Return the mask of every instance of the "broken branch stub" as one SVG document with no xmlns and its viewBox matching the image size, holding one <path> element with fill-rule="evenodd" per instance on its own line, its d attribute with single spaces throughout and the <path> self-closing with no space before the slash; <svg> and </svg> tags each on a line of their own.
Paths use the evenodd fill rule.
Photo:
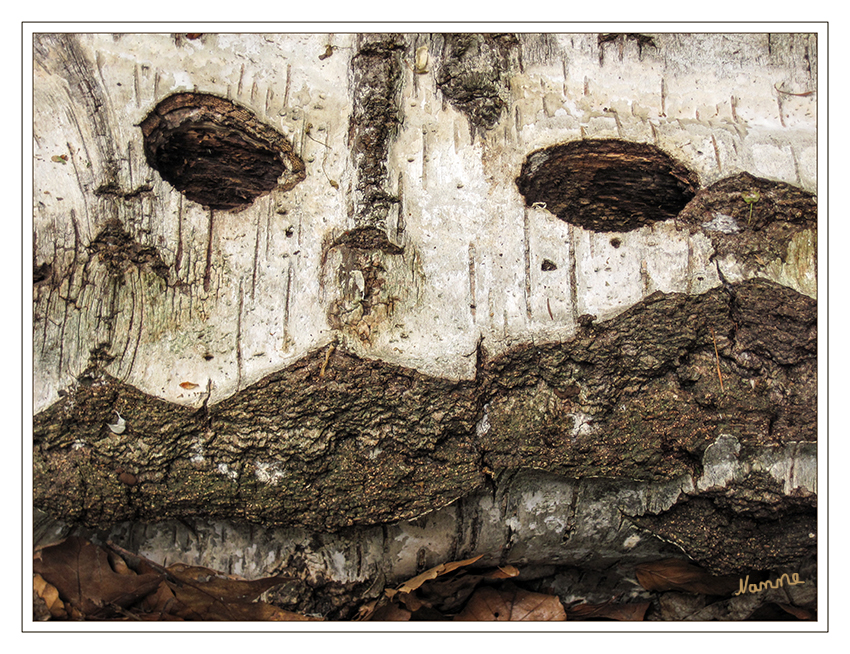
<svg viewBox="0 0 850 654">
<path fill-rule="evenodd" d="M 516 181 L 519 190 L 529 207 L 539 203 L 562 220 L 596 232 L 623 232 L 675 217 L 694 196 L 699 187 L 697 175 L 653 145 L 610 139 L 574 141 L 535 151 L 528 156 Z"/>
<path fill-rule="evenodd" d="M 289 190 L 306 177 L 304 162 L 294 153 L 288 140 L 273 128 L 261 122 L 252 112 L 229 101 L 209 94 L 177 93 L 161 101 L 140 124 L 144 139 L 144 150 L 148 163 L 168 182 L 189 199 L 213 210 L 238 211 L 251 205 L 255 199 L 275 189 Z"/>
</svg>

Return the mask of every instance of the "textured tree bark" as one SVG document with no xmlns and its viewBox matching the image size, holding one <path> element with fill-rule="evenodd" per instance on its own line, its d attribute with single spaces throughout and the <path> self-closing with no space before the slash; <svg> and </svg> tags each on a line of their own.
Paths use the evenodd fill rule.
<svg viewBox="0 0 850 654">
<path fill-rule="evenodd" d="M 260 548 L 242 570 L 260 576 L 265 554 L 327 588 L 315 611 L 446 558 L 485 554 L 481 562 L 603 566 L 673 554 L 686 555 L 719 575 L 799 565 L 815 556 L 817 541 L 817 198 L 800 185 L 739 171 L 722 160 L 719 143 L 748 144 L 733 103 L 734 128 L 697 119 L 694 133 L 712 141 L 717 167 L 683 147 L 668 155 L 685 137 L 658 138 L 675 125 L 665 80 L 661 82 L 660 113 L 653 119 L 593 105 L 587 71 L 573 107 L 561 39 L 513 35 L 391 35 L 355 35 L 307 56 L 287 39 L 250 43 L 265 54 L 249 65 L 279 67 L 279 50 L 307 71 L 263 88 L 243 82 L 246 65 L 232 67 L 227 42 L 220 46 L 220 97 L 165 83 L 170 54 L 128 67 L 136 90 L 112 82 L 95 45 L 76 35 L 40 35 L 35 39 L 36 103 L 58 119 L 36 121 L 40 142 L 33 252 L 34 334 L 38 408 L 33 419 L 33 504 L 38 510 L 71 526 L 155 541 L 157 532 L 188 550 L 215 552 L 222 529 Z M 633 45 L 637 62 L 682 75 L 667 36 L 603 35 L 576 48 L 601 70 L 621 64 Z M 544 85 L 563 64 L 563 96 Z M 454 167 L 472 170 L 469 195 L 466 191 Z M 617 133 L 585 134 L 601 120 Z M 586 122 L 576 129 L 562 117 L 569 110 Z M 340 573 L 332 552 L 342 551 L 349 570 Z M 515 215 L 512 231 L 500 227 L 501 213 Z M 175 52 L 202 48 L 176 39 Z M 536 128 L 522 138 L 530 108 Z M 434 126 L 449 114 L 452 128 Z M 478 235 L 491 222 L 495 235 Z"/>
<path fill-rule="evenodd" d="M 554 471 L 567 478 L 605 477 L 647 481 L 667 481 L 700 474 L 702 454 L 721 436 L 734 437 L 744 451 L 816 441 L 816 306 L 813 300 L 771 282 L 753 281 L 722 287 L 699 297 L 655 294 L 612 321 L 592 326 L 571 342 L 519 349 L 490 361 L 479 347 L 479 375 L 472 382 L 452 383 L 381 362 L 367 361 L 329 347 L 217 404 L 195 411 L 159 401 L 92 369 L 74 393 L 35 418 L 35 504 L 53 514 L 96 527 L 131 519 L 148 521 L 199 516 L 242 519 L 272 526 L 296 526 L 319 531 L 408 520 L 479 490 L 493 477 L 526 469 Z M 783 497 L 774 478 L 748 478 L 747 499 L 728 499 L 742 521 L 748 512 L 774 523 L 790 514 L 801 517 L 782 526 L 785 552 L 796 534 L 806 543 L 815 523 L 813 497 Z M 708 554 L 697 557 L 719 568 L 757 566 L 769 555 L 754 548 L 755 561 L 718 563 Z M 641 523 L 666 534 L 677 517 Z M 113 434 L 108 421 L 117 412 L 126 422 L 122 434 Z M 688 505 L 699 514 L 714 507 L 711 501 Z M 729 538 L 727 556 L 739 551 Z"/>
</svg>

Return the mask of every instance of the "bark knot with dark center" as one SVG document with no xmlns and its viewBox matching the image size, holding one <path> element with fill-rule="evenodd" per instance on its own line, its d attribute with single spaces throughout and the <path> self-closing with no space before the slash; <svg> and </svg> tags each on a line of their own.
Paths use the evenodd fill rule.
<svg viewBox="0 0 850 654">
<path fill-rule="evenodd" d="M 696 174 L 653 145 L 612 139 L 574 141 L 535 151 L 527 157 L 516 183 L 528 206 L 541 206 L 564 221 L 598 232 L 626 232 L 645 225 L 675 217 L 694 196 L 700 185 Z"/>
<path fill-rule="evenodd" d="M 273 128 L 261 122 L 252 112 L 225 99 L 208 94 L 179 93 L 170 96 L 158 104 L 140 124 L 144 138 L 144 149 L 148 163 L 168 182 L 188 198 L 211 209 L 230 211 L 239 211 L 251 205 L 255 199 L 277 188 L 289 190 L 305 178 L 304 162 L 294 153 L 288 140 Z"/>
</svg>

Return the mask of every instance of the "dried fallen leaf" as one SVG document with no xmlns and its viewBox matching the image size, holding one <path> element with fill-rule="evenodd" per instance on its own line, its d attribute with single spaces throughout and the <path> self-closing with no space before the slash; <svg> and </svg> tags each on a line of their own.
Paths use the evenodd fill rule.
<svg viewBox="0 0 850 654">
<path fill-rule="evenodd" d="M 485 577 L 484 575 L 468 574 L 462 570 L 456 575 L 447 575 L 438 579 L 427 582 L 416 592 L 416 596 L 424 606 L 435 609 L 443 613 L 455 614 L 464 606 L 476 588 Z"/>
<path fill-rule="evenodd" d="M 63 603 L 59 597 L 59 592 L 53 585 L 44 580 L 42 576 L 38 574 L 33 574 L 33 587 L 37 594 L 44 602 L 52 618 L 61 619 L 67 618 L 68 616 Z"/>
<path fill-rule="evenodd" d="M 437 578 L 438 576 L 446 574 L 459 568 L 467 566 L 479 560 L 484 555 L 480 555 L 469 559 L 441 564 L 436 566 L 418 575 L 399 586 L 398 591 L 404 593 L 409 593 L 417 589 L 425 582 Z"/>
<path fill-rule="evenodd" d="M 567 620 L 583 620 L 606 619 L 621 621 L 642 621 L 647 610 L 650 606 L 650 602 L 618 604 L 610 602 L 600 604 L 581 604 L 571 607 L 567 612 Z"/>
<path fill-rule="evenodd" d="M 483 576 L 489 579 L 506 579 L 518 576 L 520 572 L 515 566 L 510 565 L 500 566 Z"/>
<path fill-rule="evenodd" d="M 777 603 L 777 606 L 786 612 L 800 620 L 808 621 L 815 620 L 816 616 L 814 612 L 808 609 L 785 603 Z"/>
<path fill-rule="evenodd" d="M 492 587 L 486 586 L 479 589 L 473 594 L 464 610 L 455 617 L 455 621 L 566 621 L 566 613 L 558 597 L 526 591 L 506 584 L 502 589 L 498 590 Z"/>
<path fill-rule="evenodd" d="M 308 620 L 306 616 L 284 612 L 280 613 L 266 608 L 266 604 L 253 602 L 263 592 L 286 581 L 288 577 L 273 577 L 255 580 L 247 580 L 223 574 L 208 568 L 175 564 L 167 569 L 169 579 L 167 583 L 174 596 L 174 602 L 168 610 L 173 614 L 186 620 L 264 620 L 273 618 L 257 616 L 276 615 L 275 620 L 289 619 Z"/>
<path fill-rule="evenodd" d="M 107 551 L 82 538 L 70 537 L 59 543 L 39 549 L 34 553 L 33 570 L 56 588 L 61 598 L 89 617 L 102 617 L 103 611 L 112 612 L 112 605 L 126 608 L 156 589 L 162 578 L 159 574 L 121 574 L 113 569 Z"/>
<path fill-rule="evenodd" d="M 378 608 L 373 615 L 368 618 L 371 621 L 409 621 L 411 617 L 411 611 L 400 607 L 392 603 L 390 603 Z"/>
<path fill-rule="evenodd" d="M 711 575 L 700 567 L 679 559 L 666 559 L 661 561 L 639 564 L 635 569 L 637 579 L 643 588 L 649 591 L 663 591 L 674 590 L 707 595 L 730 595 L 738 589 L 739 583 L 738 577 L 732 575 L 719 577 Z"/>
<path fill-rule="evenodd" d="M 163 580 L 155 592 L 145 597 L 141 605 L 144 610 L 149 613 L 166 614 L 175 602 L 175 595 L 169 587 L 167 583 Z"/>
<path fill-rule="evenodd" d="M 199 387 L 199 385 L 191 382 L 186 381 L 181 383 L 180 382 L 179 386 L 187 390 L 191 390 Z"/>
</svg>

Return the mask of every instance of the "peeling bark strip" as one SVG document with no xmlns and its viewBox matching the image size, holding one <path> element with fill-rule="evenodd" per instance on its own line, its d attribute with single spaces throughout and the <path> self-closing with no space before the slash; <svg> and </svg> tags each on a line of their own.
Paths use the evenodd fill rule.
<svg viewBox="0 0 850 654">
<path fill-rule="evenodd" d="M 304 163 L 293 151 L 290 142 L 273 128 L 259 121 L 253 113 L 225 99 L 206 94 L 192 93 L 179 93 L 170 96 L 158 104 L 140 125 L 144 138 L 144 149 L 148 164 L 187 198 L 213 210 L 239 211 L 251 205 L 255 199 L 275 189 L 289 190 L 306 177 Z"/>
<path fill-rule="evenodd" d="M 450 103 L 466 115 L 473 129 L 492 129 L 500 119 L 510 97 L 510 78 L 514 67 L 518 61 L 519 40 L 514 34 L 445 34 L 443 60 L 436 77 L 437 86 Z"/>
<path fill-rule="evenodd" d="M 540 203 L 550 212 L 565 221 L 598 232 L 629 231 L 645 225 L 675 217 L 693 197 L 699 187 L 697 175 L 653 145 L 611 139 L 575 141 L 535 151 L 527 157 L 516 183 L 528 206 Z"/>
<path fill-rule="evenodd" d="M 387 236 L 387 217 L 390 211 L 399 201 L 390 191 L 387 163 L 390 145 L 398 130 L 400 122 L 400 102 L 403 79 L 402 52 L 407 48 L 404 36 L 395 34 L 358 35 L 358 50 L 352 59 L 353 91 L 354 103 L 349 125 L 349 144 L 356 173 L 354 216 L 355 227 L 337 241 L 358 249 L 379 249 L 392 253 L 400 253 L 402 249 L 391 243 Z"/>
<path fill-rule="evenodd" d="M 67 396 L 34 418 L 34 505 L 57 517 L 94 526 L 125 520 L 154 520 L 194 516 L 241 519 L 272 525 L 302 526 L 323 531 L 413 518 L 484 487 L 488 474 L 534 468 L 573 478 L 606 477 L 648 481 L 673 479 L 700 472 L 703 451 L 723 433 L 735 437 L 743 448 L 817 440 L 816 301 L 765 280 L 752 280 L 695 296 L 656 293 L 615 319 L 589 327 L 567 343 L 523 347 L 487 362 L 482 351 L 476 380 L 454 383 L 380 361 L 363 360 L 342 351 L 318 351 L 218 404 L 195 411 L 156 399 L 95 370 Z M 124 433 L 115 435 L 106 427 L 118 411 L 126 421 Z M 138 480 L 132 488 L 122 484 L 114 472 L 118 466 Z M 721 392 L 716 375 L 715 336 L 726 390 Z M 759 491 L 775 491 L 772 480 L 755 481 Z"/>
</svg>

